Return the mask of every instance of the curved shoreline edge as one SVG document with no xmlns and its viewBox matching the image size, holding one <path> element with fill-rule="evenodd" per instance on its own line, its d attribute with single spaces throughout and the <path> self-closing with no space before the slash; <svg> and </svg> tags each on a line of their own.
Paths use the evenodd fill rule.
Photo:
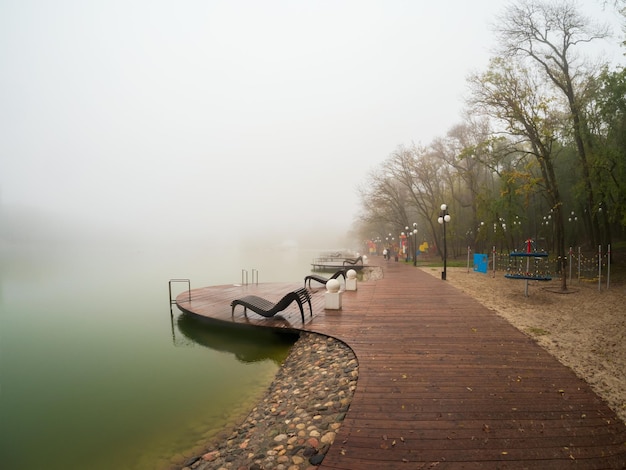
<svg viewBox="0 0 626 470">
<path fill-rule="evenodd" d="M 302 332 L 265 394 L 240 425 L 224 430 L 206 448 L 203 454 L 190 457 L 184 464 L 171 468 L 202 470 L 235 469 L 271 469 L 288 468 L 292 470 L 314 468 L 321 463 L 345 417 L 353 397 L 358 377 L 358 362 L 352 349 L 344 343 L 334 338 L 314 333 Z"/>
</svg>

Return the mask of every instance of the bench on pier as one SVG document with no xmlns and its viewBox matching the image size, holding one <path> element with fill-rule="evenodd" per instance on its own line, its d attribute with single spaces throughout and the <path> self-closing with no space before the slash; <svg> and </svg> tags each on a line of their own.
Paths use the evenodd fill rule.
<svg viewBox="0 0 626 470">
<path fill-rule="evenodd" d="M 343 276 L 345 282 L 346 277 L 346 273 L 345 268 L 337 271 L 329 278 L 324 277 L 319 275 L 313 275 L 315 274 L 305 276 L 304 281 L 305 288 L 308 280 L 309 288 L 312 279 L 313 280 L 323 284 L 326 284 L 329 280 L 333 279 L 337 279 L 339 276 Z"/>
<path fill-rule="evenodd" d="M 347 265 L 345 264 L 355 265 L 360 261 L 362 265 L 363 263 L 363 257 L 361 256 L 358 257 L 353 259 L 345 259 L 343 262 L 343 266 Z"/>
<path fill-rule="evenodd" d="M 311 315 L 312 317 L 312 308 L 310 295 L 304 287 L 288 293 L 281 299 L 276 304 L 266 299 L 254 295 L 250 295 L 231 301 L 232 312 L 230 316 L 234 315 L 235 306 L 240 305 L 244 307 L 244 315 L 246 315 L 248 308 L 258 314 L 265 317 L 271 317 L 284 310 L 292 303 L 296 302 L 299 307 L 303 324 L 304 322 L 304 304 L 308 303 Z"/>
</svg>

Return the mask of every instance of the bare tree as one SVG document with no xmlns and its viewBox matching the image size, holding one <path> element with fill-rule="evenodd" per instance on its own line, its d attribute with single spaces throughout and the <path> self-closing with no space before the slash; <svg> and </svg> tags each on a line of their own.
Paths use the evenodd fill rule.
<svg viewBox="0 0 626 470">
<path fill-rule="evenodd" d="M 487 119 L 469 119 L 465 122 L 452 127 L 444 138 L 435 139 L 430 146 L 434 157 L 441 159 L 444 165 L 453 170 L 449 172 L 449 189 L 454 200 L 462 208 L 470 210 L 470 217 L 465 220 L 465 227 L 470 235 L 465 239 L 476 246 L 477 236 L 476 228 L 479 224 L 480 205 L 491 195 L 493 173 L 484 162 L 486 158 L 485 153 L 489 151 L 487 143 L 492 135 Z M 461 220 L 457 215 L 456 223 L 458 227 Z"/>
<path fill-rule="evenodd" d="M 428 154 L 425 149 L 414 146 L 410 148 L 401 148 L 391 156 L 389 168 L 395 179 L 405 188 L 407 196 L 407 203 L 419 217 L 421 226 L 426 227 L 439 248 L 440 231 L 436 223 L 439 207 L 444 197 L 444 190 L 445 182 L 442 165 Z"/>
<path fill-rule="evenodd" d="M 434 241 L 439 247 L 440 228 L 436 222 L 439 207 L 444 198 L 447 181 L 442 162 L 427 153 L 425 148 L 411 147 L 400 147 L 395 151 L 373 172 L 369 175 L 368 182 L 360 190 L 362 204 L 366 211 L 364 219 L 370 226 L 376 222 L 394 234 L 417 221 L 421 233 Z M 382 233 L 383 239 L 387 233 Z"/>
<path fill-rule="evenodd" d="M 370 173 L 367 184 L 359 189 L 362 204 L 367 210 L 363 219 L 382 227 L 384 227 L 383 232 L 379 235 L 383 235 L 392 227 L 396 227 L 401 225 L 404 218 L 406 197 L 403 193 L 403 188 L 388 172 L 382 171 L 387 164 L 383 164 L 380 169 Z"/>
<path fill-rule="evenodd" d="M 586 123 L 583 112 L 585 97 L 584 91 L 592 73 L 584 67 L 575 51 L 576 46 L 610 36 L 609 30 L 607 26 L 596 25 L 579 13 L 575 4 L 568 0 L 556 2 L 547 2 L 532 0 L 525 0 L 518 3 L 510 3 L 502 16 L 498 20 L 496 28 L 504 55 L 521 56 L 538 66 L 548 79 L 562 94 L 567 104 L 570 115 L 572 135 L 581 165 L 586 203 L 586 224 L 594 246 L 598 239 L 598 222 L 596 214 L 594 191 L 588 152 L 590 145 Z"/>
</svg>

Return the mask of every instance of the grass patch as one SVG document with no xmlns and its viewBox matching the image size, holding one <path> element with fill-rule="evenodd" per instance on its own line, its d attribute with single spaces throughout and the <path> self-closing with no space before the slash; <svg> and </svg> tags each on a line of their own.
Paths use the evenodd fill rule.
<svg viewBox="0 0 626 470">
<path fill-rule="evenodd" d="M 551 333 L 550 332 L 541 328 L 530 327 L 525 330 L 530 334 L 534 336 L 541 336 L 548 335 Z"/>
</svg>

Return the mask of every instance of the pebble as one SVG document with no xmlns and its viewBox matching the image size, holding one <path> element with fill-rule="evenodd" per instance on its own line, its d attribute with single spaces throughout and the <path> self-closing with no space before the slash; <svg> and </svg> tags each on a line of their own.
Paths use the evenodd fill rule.
<svg viewBox="0 0 626 470">
<path fill-rule="evenodd" d="M 183 470 L 306 470 L 320 465 L 334 440 L 352 400 L 358 376 L 358 363 L 351 349 L 338 340 L 315 334 L 303 332 L 279 370 L 267 393 L 237 429 L 233 429 L 226 441 L 210 445 L 203 454 L 191 459 Z"/>
</svg>

